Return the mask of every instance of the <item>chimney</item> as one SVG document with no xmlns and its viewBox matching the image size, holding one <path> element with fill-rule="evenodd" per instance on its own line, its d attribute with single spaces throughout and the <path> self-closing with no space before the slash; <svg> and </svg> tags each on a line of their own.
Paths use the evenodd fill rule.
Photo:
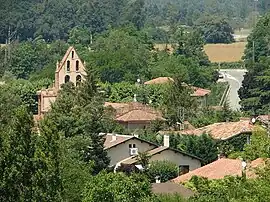
<svg viewBox="0 0 270 202">
<path fill-rule="evenodd" d="M 164 135 L 163 139 L 164 137 L 164 145 L 162 146 L 169 147 L 170 146 L 169 137 L 169 135 Z"/>
<path fill-rule="evenodd" d="M 138 95 L 134 94 L 133 102 L 137 102 L 137 96 Z"/>
<path fill-rule="evenodd" d="M 226 157 L 226 155 L 222 153 L 221 153 L 219 154 L 218 155 L 218 159 L 225 159 Z"/>
<path fill-rule="evenodd" d="M 117 138 L 116 134 L 112 134 L 112 140 L 110 141 L 116 141 L 117 139 Z"/>
<path fill-rule="evenodd" d="M 157 183 L 161 183 L 160 176 L 156 176 L 155 178 L 156 182 Z"/>
</svg>

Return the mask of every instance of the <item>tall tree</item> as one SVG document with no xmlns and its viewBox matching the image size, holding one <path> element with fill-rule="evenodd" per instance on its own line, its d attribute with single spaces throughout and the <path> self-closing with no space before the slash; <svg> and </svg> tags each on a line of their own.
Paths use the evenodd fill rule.
<svg viewBox="0 0 270 202">
<path fill-rule="evenodd" d="M 196 101 L 191 97 L 191 93 L 192 91 L 189 86 L 185 85 L 187 84 L 182 83 L 181 79 L 176 77 L 173 83 L 172 81 L 164 96 L 164 109 L 168 123 L 171 125 L 177 126 L 177 122 L 181 123 L 191 115 L 196 107 Z"/>
<path fill-rule="evenodd" d="M 234 42 L 234 39 L 232 34 L 234 33 L 233 29 L 225 19 L 222 19 L 215 17 L 208 18 L 210 17 L 203 19 L 202 22 L 199 23 L 199 26 L 203 34 L 206 43 L 230 43 Z"/>
<path fill-rule="evenodd" d="M 35 187 L 33 181 L 33 175 L 35 172 L 33 161 L 35 150 L 35 140 L 36 136 L 32 133 L 33 123 L 32 117 L 28 114 L 26 108 L 22 106 L 16 109 L 13 117 L 10 121 L 5 127 L 7 128 L 1 131 L 1 154 L 0 163 L 1 167 L 0 180 L 0 197 L 1 201 L 32 201 L 33 192 L 35 192 Z"/>
<path fill-rule="evenodd" d="M 122 81 L 135 82 L 138 78 L 145 79 L 144 77 L 149 77 L 148 68 L 148 62 L 150 57 L 149 46 L 147 39 L 144 34 L 142 37 L 134 28 L 127 28 L 123 29 L 117 30 L 112 30 L 107 33 L 103 36 L 100 36 L 95 42 L 93 46 L 94 52 L 90 56 L 90 64 L 93 69 L 97 71 L 101 79 L 100 81 L 113 83 Z"/>
<path fill-rule="evenodd" d="M 270 88 L 270 73 L 268 69 L 270 62 L 270 60 L 267 58 L 270 53 L 269 43 L 270 39 L 270 35 L 268 31 L 270 28 L 270 13 L 262 18 L 260 20 L 257 24 L 252 33 L 248 39 L 248 43 L 245 52 L 245 56 L 244 56 L 247 69 L 249 70 L 246 74 L 244 78 L 243 84 L 238 93 L 241 100 L 240 105 L 241 103 L 242 110 L 251 113 L 255 114 L 264 113 L 268 113 L 270 100 L 270 97 L 268 92 Z"/>
</svg>

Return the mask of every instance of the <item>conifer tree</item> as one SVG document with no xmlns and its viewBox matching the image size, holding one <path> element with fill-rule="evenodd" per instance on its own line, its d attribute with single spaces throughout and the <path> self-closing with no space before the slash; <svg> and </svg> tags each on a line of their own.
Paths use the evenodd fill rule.
<svg viewBox="0 0 270 202">
<path fill-rule="evenodd" d="M 15 111 L 14 116 L 10 120 L 9 124 L 5 126 L 7 130 L 2 130 L 0 133 L 1 141 L 1 145 L 0 152 L 1 150 L 0 165 L 1 166 L 0 173 L 0 201 L 31 201 L 32 199 L 33 188 L 32 177 L 35 171 L 33 166 L 34 148 L 35 140 L 36 136 L 32 133 L 33 123 L 32 116 L 28 114 L 26 108 L 23 106 L 19 106 Z"/>
</svg>

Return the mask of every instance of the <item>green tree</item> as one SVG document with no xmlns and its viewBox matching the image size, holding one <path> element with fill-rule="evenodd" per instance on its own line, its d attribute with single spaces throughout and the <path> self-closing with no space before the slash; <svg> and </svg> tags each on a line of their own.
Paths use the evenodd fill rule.
<svg viewBox="0 0 270 202">
<path fill-rule="evenodd" d="M 60 134 L 57 128 L 54 123 L 47 117 L 41 121 L 39 126 L 39 130 L 40 134 L 37 139 L 36 148 L 34 156 L 34 165 L 36 172 L 33 177 L 33 181 L 36 186 L 35 190 L 33 197 L 38 201 L 62 201 L 62 181 L 60 173 L 61 164 L 61 160 L 60 155 L 61 157 L 60 140 Z"/>
<path fill-rule="evenodd" d="M 4 130 L 1 131 L 1 146 L 0 148 L 1 152 L 0 163 L 1 167 L 0 188 L 0 197 L 1 201 L 28 201 L 32 200 L 33 193 L 36 188 L 33 182 L 33 176 L 35 172 L 33 161 L 35 150 L 35 143 L 36 135 L 32 133 L 33 121 L 31 115 L 27 113 L 26 108 L 22 106 L 17 108 L 14 112 L 14 115 Z"/>
<path fill-rule="evenodd" d="M 182 122 L 182 116 L 184 115 L 186 120 L 192 114 L 193 114 L 194 110 L 196 107 L 196 102 L 191 96 L 191 90 L 187 85 L 183 84 L 180 78 L 175 78 L 166 91 L 164 95 L 164 112 L 165 112 L 168 123 L 170 125 L 176 126 L 177 122 Z"/>
<path fill-rule="evenodd" d="M 205 134 L 204 134 L 200 136 L 192 135 L 171 135 L 170 141 L 170 145 L 174 148 L 185 152 L 201 158 L 202 160 L 203 158 L 203 164 L 207 164 L 212 162 L 217 159 L 218 150 L 217 149 L 217 143 L 209 135 Z"/>
<path fill-rule="evenodd" d="M 112 30 L 106 34 L 96 39 L 95 43 L 93 45 L 94 52 L 89 56 L 90 61 L 89 65 L 95 70 L 97 71 L 102 82 L 107 82 L 114 83 L 123 81 L 134 82 L 139 78 L 144 79 L 144 80 L 149 78 L 148 67 L 148 61 L 150 57 L 149 46 L 146 42 L 143 36 L 139 36 L 134 30 Z"/>
<path fill-rule="evenodd" d="M 257 126 L 254 131 L 251 137 L 251 144 L 249 144 L 245 145 L 243 155 L 244 158 L 250 160 L 254 160 L 258 158 L 269 158 L 270 154 L 270 141 L 266 130 Z"/>
<path fill-rule="evenodd" d="M 153 182 L 155 182 L 155 178 L 158 177 L 160 178 L 161 182 L 165 182 L 178 176 L 179 172 L 179 167 L 175 164 L 169 161 L 165 160 L 163 161 L 152 161 L 147 172 L 147 176 L 148 176 L 150 181 Z"/>
<path fill-rule="evenodd" d="M 78 44 L 86 46 L 89 46 L 91 42 L 91 33 L 86 29 L 81 28 L 77 27 L 74 28 L 70 31 L 69 36 L 68 43 L 73 45 Z"/>
<path fill-rule="evenodd" d="M 206 43 L 230 43 L 234 42 L 234 39 L 232 34 L 234 33 L 233 29 L 225 19 L 221 19 L 216 17 L 212 17 L 210 18 L 208 17 L 199 22 L 199 26 L 203 34 Z"/>
<path fill-rule="evenodd" d="M 64 201 L 77 202 L 82 201 L 82 194 L 86 183 L 91 179 L 92 173 L 92 169 L 93 163 L 85 161 L 81 154 L 82 149 L 87 148 L 91 143 L 91 139 L 88 137 L 76 136 L 71 138 L 62 139 L 61 150 L 62 151 L 61 158 L 61 174 L 63 187 L 63 191 L 62 195 Z"/>
<path fill-rule="evenodd" d="M 142 199 L 151 195 L 151 185 L 146 178 L 142 175 L 132 175 L 129 177 L 122 173 L 107 173 L 103 172 L 92 178 L 87 184 L 84 191 L 83 198 L 83 202 L 93 202 L 97 201 L 112 202 L 136 202 Z"/>
<path fill-rule="evenodd" d="M 241 103 L 242 110 L 251 113 L 256 114 L 263 113 L 267 113 L 269 106 L 269 97 L 268 93 L 269 87 L 269 72 L 268 68 L 269 64 L 269 59 L 267 58 L 269 54 L 269 50 L 268 43 L 270 35 L 268 31 L 270 27 L 269 24 L 270 18 L 269 14 L 261 18 L 253 30 L 251 34 L 248 38 L 248 42 L 244 57 L 247 69 L 249 70 L 244 77 L 243 84 L 238 93 L 241 100 L 240 105 Z"/>
</svg>

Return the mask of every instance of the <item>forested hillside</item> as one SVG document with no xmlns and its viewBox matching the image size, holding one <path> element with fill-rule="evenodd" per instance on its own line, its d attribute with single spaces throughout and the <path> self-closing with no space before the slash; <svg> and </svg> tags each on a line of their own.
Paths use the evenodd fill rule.
<svg viewBox="0 0 270 202">
<path fill-rule="evenodd" d="M 9 26 L 12 33 L 15 32 L 14 37 L 23 40 L 41 37 L 48 41 L 59 39 L 67 39 L 69 30 L 75 27 L 85 27 L 94 34 L 99 33 L 111 27 L 117 27 L 124 24 L 133 24 L 140 29 L 146 26 L 162 26 L 176 24 L 194 25 L 198 19 L 203 18 L 208 15 L 217 16 L 227 18 L 232 26 L 237 28 L 251 25 L 254 0 L 101 0 L 93 0 L 89 1 L 85 0 L 49 0 L 45 1 L 37 0 L 11 0 L 9 1 L 1 0 L 0 14 L 0 43 L 5 43 L 8 34 Z M 258 11 L 262 14 L 266 11 L 269 6 L 269 2 L 265 0 L 258 1 Z"/>
<path fill-rule="evenodd" d="M 245 26 L 249 26 L 249 21 L 252 21 L 252 13 L 254 9 L 254 0 L 146 0 L 147 13 L 148 19 L 147 17 L 148 23 L 163 25 L 167 23 L 172 23 L 179 22 L 186 25 L 194 25 L 198 19 L 211 15 L 227 18 L 235 28 Z M 257 11 L 262 15 L 269 7 L 269 2 L 266 0 L 262 0 L 257 3 Z"/>
</svg>

